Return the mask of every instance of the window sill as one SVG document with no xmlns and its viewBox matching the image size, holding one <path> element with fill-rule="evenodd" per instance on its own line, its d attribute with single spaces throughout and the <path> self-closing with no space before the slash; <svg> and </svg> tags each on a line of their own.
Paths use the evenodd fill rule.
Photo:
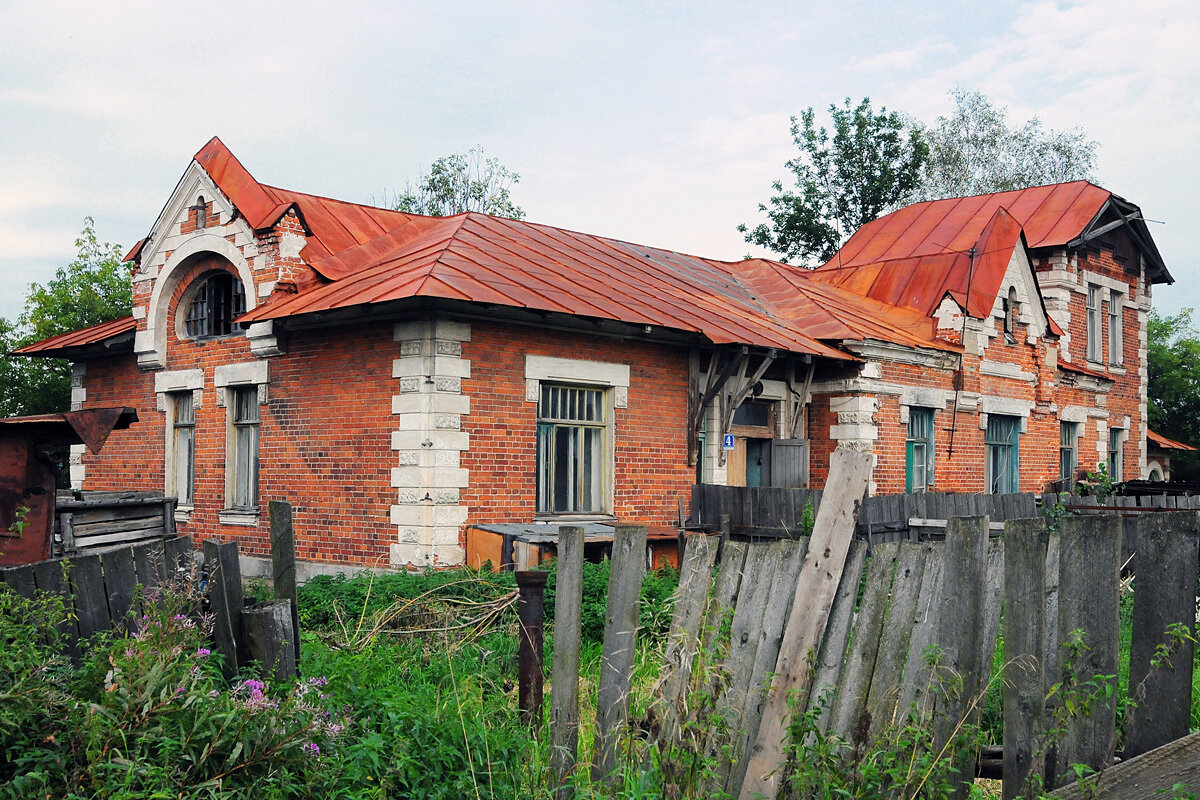
<svg viewBox="0 0 1200 800">
<path fill-rule="evenodd" d="M 535 515 L 534 524 L 556 524 L 560 525 L 581 523 L 618 523 L 617 518 L 611 514 L 598 513 L 594 514 L 541 514 Z"/>
<path fill-rule="evenodd" d="M 1122 375 L 1126 374 L 1126 370 L 1123 366 L 1119 365 L 1109 365 L 1107 369 L 1111 373 L 1117 375 Z"/>
<path fill-rule="evenodd" d="M 242 510 L 224 510 L 219 512 L 219 524 L 228 525 L 255 527 L 258 525 L 260 515 L 258 511 Z"/>
<path fill-rule="evenodd" d="M 186 523 L 190 522 L 190 516 L 194 509 L 194 506 L 177 506 L 175 509 L 174 518 L 176 523 Z"/>
</svg>

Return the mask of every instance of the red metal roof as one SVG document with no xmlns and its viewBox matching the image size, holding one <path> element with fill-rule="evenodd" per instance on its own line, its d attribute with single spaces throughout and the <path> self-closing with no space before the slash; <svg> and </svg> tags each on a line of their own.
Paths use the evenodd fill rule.
<svg viewBox="0 0 1200 800">
<path fill-rule="evenodd" d="M 57 335 L 23 347 L 13 351 L 12 355 L 25 355 L 55 357 L 62 355 L 67 351 L 89 345 L 96 344 L 123 334 L 131 333 L 136 330 L 136 319 L 132 316 L 127 316 L 85 328 Z"/>
<path fill-rule="evenodd" d="M 1029 248 L 1066 245 L 1085 231 L 1112 196 L 1110 192 L 1085 180 L 993 194 L 926 202 L 908 206 L 864 225 L 816 275 L 820 279 L 881 301 L 932 314 L 948 293 L 975 318 L 989 315 L 1015 247 L 1019 245 L 1023 234 Z"/>
<path fill-rule="evenodd" d="M 1172 440 L 1153 431 L 1147 430 L 1147 440 L 1149 444 L 1155 445 L 1162 449 L 1170 450 L 1195 451 L 1197 448 Z"/>
</svg>

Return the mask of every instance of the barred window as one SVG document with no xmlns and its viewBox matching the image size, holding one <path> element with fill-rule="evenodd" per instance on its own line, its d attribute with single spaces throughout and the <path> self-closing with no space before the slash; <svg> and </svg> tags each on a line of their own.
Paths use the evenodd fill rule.
<svg viewBox="0 0 1200 800">
<path fill-rule="evenodd" d="M 608 416 L 605 391 L 600 389 L 542 384 L 538 408 L 537 453 L 537 513 L 604 513 L 609 466 L 607 439 Z"/>
<path fill-rule="evenodd" d="M 228 335 L 233 332 L 232 320 L 246 311 L 246 300 L 243 285 L 232 273 L 222 271 L 213 273 L 202 279 L 186 310 L 185 321 L 186 335 L 190 338 L 204 338 Z"/>
</svg>

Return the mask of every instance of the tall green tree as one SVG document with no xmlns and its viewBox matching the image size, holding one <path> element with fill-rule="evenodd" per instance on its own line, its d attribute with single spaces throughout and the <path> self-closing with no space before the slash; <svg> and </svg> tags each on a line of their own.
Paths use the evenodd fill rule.
<svg viewBox="0 0 1200 800">
<path fill-rule="evenodd" d="M 520 180 L 520 175 L 505 168 L 496 158 L 485 158 L 483 148 L 477 145 L 465 153 L 457 153 L 437 159 L 427 174 L 422 173 L 416 183 L 409 182 L 393 203 L 395 210 L 432 216 L 447 216 L 470 211 L 522 220 L 526 212 L 512 201 L 509 189 Z"/>
<path fill-rule="evenodd" d="M 70 365 L 66 360 L 18 357 L 8 355 L 12 350 L 55 335 L 129 315 L 132 303 L 130 273 L 122 262 L 120 245 L 101 242 L 96 236 L 93 219 L 88 217 L 75 244 L 77 252 L 73 261 L 58 270 L 53 278 L 44 284 L 31 284 L 21 315 L 15 321 L 0 317 L 0 382 L 0 416 L 17 416 L 68 410 L 70 401 Z"/>
<path fill-rule="evenodd" d="M 919 130 L 907 124 L 903 116 L 882 107 L 876 113 L 868 97 L 853 107 L 848 97 L 842 106 L 831 104 L 829 110 L 833 130 L 816 126 L 816 115 L 812 107 L 791 119 L 791 135 L 800 153 L 785 164 L 794 176 L 794 187 L 785 189 L 782 181 L 775 181 L 769 203 L 759 205 L 759 211 L 767 214 L 769 221 L 750 229 L 745 223 L 738 227 L 748 242 L 770 249 L 786 259 L 816 266 L 829 259 L 852 233 L 866 223 L 905 201 L 918 187 L 929 150 Z"/>
<path fill-rule="evenodd" d="M 925 164 L 913 201 L 975 195 L 1076 180 L 1096 180 L 1098 142 L 1089 138 L 1081 127 L 1064 130 L 1047 129 L 1036 115 L 1020 127 L 1009 127 L 1006 107 L 998 105 L 985 94 L 958 87 L 950 92 L 955 102 L 954 110 L 928 126 L 918 122 L 913 124 L 929 146 L 929 158 Z"/>
<path fill-rule="evenodd" d="M 1163 436 L 1195 446 L 1200 446 L 1200 335 L 1195 326 L 1192 309 L 1185 309 L 1174 315 L 1163 315 L 1152 309 L 1148 322 L 1147 341 L 1148 407 L 1149 427 Z M 1172 456 L 1172 478 L 1200 481 L 1200 453 L 1183 453 Z"/>
</svg>

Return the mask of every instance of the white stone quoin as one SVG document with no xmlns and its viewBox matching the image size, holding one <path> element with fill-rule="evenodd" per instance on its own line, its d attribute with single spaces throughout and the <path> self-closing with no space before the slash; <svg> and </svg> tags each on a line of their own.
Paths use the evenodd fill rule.
<svg viewBox="0 0 1200 800">
<path fill-rule="evenodd" d="M 427 566 L 461 564 L 466 556 L 459 543 L 459 530 L 467 520 L 468 508 L 461 500 L 461 491 L 468 486 L 468 470 L 461 467 L 461 454 L 469 448 L 469 436 L 462 431 L 462 417 L 470 413 L 470 398 L 462 393 L 462 380 L 470 376 L 470 361 L 462 358 L 462 343 L 470 340 L 470 324 L 440 320 L 427 320 L 397 324 L 394 332 L 400 355 L 393 363 L 393 376 L 399 384 L 391 405 L 396 424 L 391 445 L 397 455 L 391 483 L 397 494 L 389 516 L 397 529 L 397 540 L 389 546 L 391 566 Z"/>
</svg>

